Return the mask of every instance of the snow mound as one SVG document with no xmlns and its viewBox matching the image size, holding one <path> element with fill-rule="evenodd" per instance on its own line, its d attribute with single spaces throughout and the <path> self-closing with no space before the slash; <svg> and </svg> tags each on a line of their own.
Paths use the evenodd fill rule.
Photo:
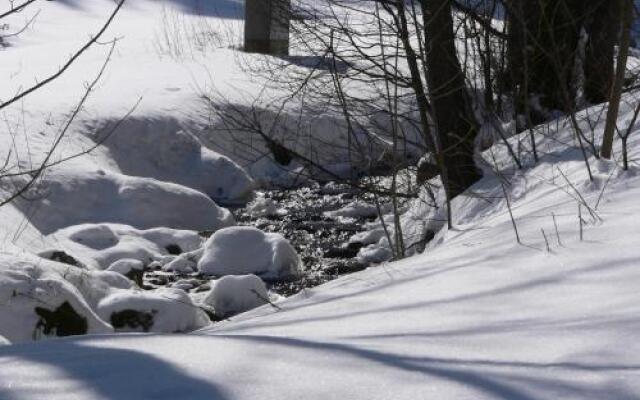
<svg viewBox="0 0 640 400">
<path fill-rule="evenodd" d="M 112 328 L 98 317 L 84 298 L 80 286 L 97 296 L 108 291 L 111 286 L 100 277 L 90 274 L 81 269 L 22 254 L 16 255 L 5 253 L 0 256 L 0 335 L 12 342 L 16 343 L 53 337 L 111 332 Z"/>
<path fill-rule="evenodd" d="M 229 158 L 221 155 L 203 146 L 197 137 L 195 136 L 175 118 L 163 116 L 130 117 L 120 125 L 118 134 L 110 136 L 105 145 L 120 169 L 125 174 L 150 177 L 183 185 L 203 192 L 218 202 L 225 204 L 246 203 L 252 193 L 254 186 L 253 181 L 243 169 Z"/>
<path fill-rule="evenodd" d="M 188 273 L 194 272 L 197 270 L 198 260 L 202 257 L 203 249 L 198 249 L 191 252 L 181 254 L 166 264 L 162 267 L 163 271 L 167 272 Z"/>
<path fill-rule="evenodd" d="M 135 259 L 129 259 L 125 258 L 117 261 L 110 265 L 106 270 L 118 273 L 128 278 L 134 282 L 139 286 L 142 286 L 143 282 L 143 277 L 145 266 L 143 262 Z"/>
<path fill-rule="evenodd" d="M 267 303 L 268 297 L 267 289 L 263 281 L 257 275 L 246 275 L 242 276 L 226 276 L 212 282 L 212 288 L 203 301 L 207 306 L 212 307 L 216 315 L 221 318 L 224 318 L 247 311 Z"/>
<path fill-rule="evenodd" d="M 198 264 L 199 271 L 205 274 L 217 276 L 255 274 L 267 279 L 282 279 L 297 275 L 300 267 L 300 260 L 295 250 L 291 245 L 282 235 L 274 233 L 266 233 L 252 227 L 232 227 L 222 229 L 214 233 L 205 244 L 203 256 Z"/>
<path fill-rule="evenodd" d="M 378 209 L 375 205 L 370 204 L 360 201 L 354 201 L 343 207 L 337 210 L 333 211 L 326 212 L 325 214 L 332 217 L 362 218 L 370 218 L 379 216 Z M 381 211 L 384 212 L 388 209 L 388 206 L 381 207 Z"/>
<path fill-rule="evenodd" d="M 209 321 L 205 313 L 195 305 L 186 292 L 178 289 L 163 288 L 153 291 L 119 291 L 103 299 L 97 306 L 97 312 L 105 321 L 109 321 L 117 331 L 132 332 L 148 332 L 165 333 L 188 332 L 201 328 L 207 325 Z"/>
<path fill-rule="evenodd" d="M 283 209 L 278 208 L 277 203 L 273 199 L 267 198 L 262 194 L 258 194 L 252 202 L 248 206 L 248 210 L 252 217 L 272 217 L 280 215 L 285 215 L 287 211 Z"/>
<path fill-rule="evenodd" d="M 171 254 L 176 255 L 198 249 L 202 244 L 202 238 L 194 231 L 178 230 L 167 228 L 156 228 L 145 230 L 136 229 L 130 226 L 117 224 L 83 224 L 62 229 L 50 235 L 47 239 L 53 242 L 91 267 L 97 269 L 106 269 L 116 262 L 123 259 L 137 260 L 146 266 L 154 261 L 159 261 Z"/>
<path fill-rule="evenodd" d="M 7 339 L 2 336 L 0 336 L 0 346 L 9 345 L 12 343 Z"/>
<path fill-rule="evenodd" d="M 71 225 L 106 222 L 127 224 L 142 229 L 157 227 L 168 227 L 178 229 L 205 230 L 214 230 L 231 225 L 234 221 L 229 211 L 216 205 L 212 200 L 202 193 L 186 187 L 149 178 L 132 177 L 104 170 L 85 170 L 61 168 L 50 173 L 38 188 L 38 193 L 33 193 L 30 200 L 22 200 L 18 204 L 25 213 L 30 212 L 31 223 L 43 233 L 47 234 Z"/>
</svg>

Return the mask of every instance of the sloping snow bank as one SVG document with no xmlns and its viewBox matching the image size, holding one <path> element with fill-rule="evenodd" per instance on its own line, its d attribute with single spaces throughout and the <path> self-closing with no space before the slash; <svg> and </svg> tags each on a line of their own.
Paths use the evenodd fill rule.
<svg viewBox="0 0 640 400">
<path fill-rule="evenodd" d="M 127 224 L 140 229 L 146 229 L 156 227 L 168 227 L 178 229 L 203 230 L 214 230 L 231 225 L 235 221 L 229 211 L 216 205 L 210 198 L 198 191 L 172 183 L 168 183 L 149 178 L 132 177 L 100 169 L 96 170 L 86 170 L 59 168 L 50 172 L 39 188 L 39 193 L 33 195 L 34 199 L 20 201 L 18 205 L 26 213 L 30 213 L 30 222 L 43 233 L 47 234 L 68 226 L 86 223 L 111 222 Z"/>
<path fill-rule="evenodd" d="M 203 241 L 196 231 L 178 230 L 167 228 L 155 228 L 144 230 L 136 229 L 126 225 L 116 224 L 82 224 L 62 229 L 48 236 L 47 241 L 54 244 L 93 268 L 100 269 L 106 269 L 119 260 L 124 259 L 131 259 L 141 261 L 145 266 L 154 261 L 163 261 L 171 254 L 175 255 L 196 250 L 201 247 Z"/>
<path fill-rule="evenodd" d="M 100 301 L 97 307 L 97 312 L 105 321 L 109 321 L 117 331 L 126 332 L 155 332 L 168 333 L 187 332 L 204 327 L 209 324 L 209 320 L 205 313 L 195 305 L 189 296 L 183 290 L 166 288 L 153 291 L 118 291 Z"/>
<path fill-rule="evenodd" d="M 15 255 L 4 253 L 0 255 L 0 335 L 14 343 L 35 340 L 47 337 L 113 332 L 112 328 L 98 317 L 84 298 L 83 293 L 90 293 L 94 298 L 106 294 L 112 287 L 112 277 L 104 274 L 97 274 L 25 254 Z"/>
<path fill-rule="evenodd" d="M 180 121 L 172 117 L 150 115 L 144 117 L 131 117 L 120 124 L 117 133 L 104 142 L 111 156 L 122 172 L 129 175 L 150 177 L 163 181 L 172 182 L 198 190 L 208 195 L 220 204 L 244 204 L 250 199 L 254 186 L 253 181 L 243 169 L 230 159 L 204 147 L 196 136 L 189 132 L 188 128 L 182 126 Z M 89 131 L 102 132 L 102 129 L 87 125 Z M 109 125 L 109 121 L 102 124 Z"/>
<path fill-rule="evenodd" d="M 266 233 L 252 227 L 229 227 L 216 232 L 206 241 L 204 253 L 198 264 L 198 269 L 205 274 L 217 276 L 255 274 L 268 279 L 281 279 L 297 275 L 300 267 L 300 260 L 295 250 L 291 245 L 282 235 L 274 233 Z"/>
</svg>

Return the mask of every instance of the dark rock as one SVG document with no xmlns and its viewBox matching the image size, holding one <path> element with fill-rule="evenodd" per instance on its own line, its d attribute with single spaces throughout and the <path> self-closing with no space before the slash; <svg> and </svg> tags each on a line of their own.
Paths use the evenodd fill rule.
<svg viewBox="0 0 640 400">
<path fill-rule="evenodd" d="M 170 244 L 165 247 L 165 248 L 167 252 L 171 255 L 179 255 L 183 253 L 183 250 L 178 245 L 174 244 Z"/>
<path fill-rule="evenodd" d="M 53 250 L 51 251 L 47 251 L 40 254 L 41 256 L 50 260 L 74 266 L 79 268 L 86 269 L 87 267 L 81 262 L 76 259 L 76 258 L 61 250 Z"/>
<path fill-rule="evenodd" d="M 60 306 L 52 311 L 48 309 L 36 306 L 35 311 L 40 318 L 36 326 L 36 332 L 42 331 L 46 335 L 50 335 L 54 334 L 59 337 L 75 335 L 82 335 L 87 333 L 88 329 L 87 319 L 76 312 L 69 302 L 65 302 Z"/>
<path fill-rule="evenodd" d="M 153 310 L 151 312 L 147 312 L 135 310 L 125 310 L 112 313 L 110 318 L 112 326 L 116 329 L 121 329 L 130 328 L 136 330 L 141 329 L 145 332 L 149 332 L 154 323 L 154 317 L 157 311 Z"/>
<path fill-rule="evenodd" d="M 144 286 L 143 281 L 144 274 L 144 270 L 135 269 L 131 269 L 128 273 L 125 274 L 126 277 L 132 281 L 137 284 L 138 288 Z"/>
</svg>

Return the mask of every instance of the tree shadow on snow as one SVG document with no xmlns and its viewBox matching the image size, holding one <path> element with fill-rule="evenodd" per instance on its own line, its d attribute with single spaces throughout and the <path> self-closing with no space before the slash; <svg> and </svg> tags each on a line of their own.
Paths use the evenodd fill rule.
<svg viewBox="0 0 640 400">
<path fill-rule="evenodd" d="M 299 349 L 317 351 L 325 358 L 330 352 L 340 356 L 354 357 L 376 364 L 413 373 L 420 373 L 436 379 L 452 382 L 482 393 L 484 398 L 511 400 L 532 400 L 544 397 L 544 393 L 554 393 L 581 399 L 586 394 L 584 385 L 570 380 L 565 380 L 553 374 L 549 377 L 536 377 L 534 371 L 546 372 L 550 369 L 568 372 L 570 374 L 587 371 L 592 372 L 640 372 L 640 365 L 594 365 L 578 363 L 552 363 L 516 362 L 481 359 L 474 360 L 433 357 L 410 356 L 379 351 L 333 342 L 329 343 L 290 338 L 255 335 L 228 335 L 225 339 L 277 346 L 282 346 L 284 354 L 288 350 Z M 613 385 L 600 385 L 596 390 L 590 390 L 585 398 L 637 399 L 634 394 L 622 387 Z"/>
<path fill-rule="evenodd" d="M 74 341 L 62 340 L 51 341 L 44 344 L 29 344 L 0 347 L 0 358 L 11 359 L 10 363 L 24 361 L 41 365 L 46 368 L 56 371 L 54 376 L 61 374 L 77 383 L 100 398 L 109 399 L 160 399 L 227 400 L 228 398 L 218 387 L 210 382 L 190 376 L 176 367 L 159 358 L 135 350 L 96 347 L 83 344 L 83 339 L 75 339 Z M 28 398 L 47 398 L 55 393 L 62 396 L 65 394 L 52 392 L 40 393 L 28 387 L 16 387 L 15 391 L 0 388 L 0 399 L 5 400 Z M 67 390 L 69 385 L 64 385 L 58 390 Z M 5 364 L 4 368 L 12 368 Z"/>
</svg>

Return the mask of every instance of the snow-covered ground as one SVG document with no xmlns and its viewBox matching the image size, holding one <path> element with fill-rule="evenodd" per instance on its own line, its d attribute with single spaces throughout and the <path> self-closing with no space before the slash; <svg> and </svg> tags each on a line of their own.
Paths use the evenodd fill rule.
<svg viewBox="0 0 640 400">
<path fill-rule="evenodd" d="M 621 173 L 609 164 L 599 164 L 596 184 L 588 184 L 581 160 L 567 158 L 562 162 L 545 162 L 519 176 L 512 187 L 513 209 L 523 244 L 516 244 L 510 217 L 502 199 L 489 204 L 480 199 L 461 201 L 458 229 L 446 233 L 444 242 L 424 255 L 401 262 L 371 268 L 279 302 L 277 310 L 268 305 L 191 335 L 163 335 L 99 336 L 0 348 L 0 397 L 9 399 L 52 398 L 104 399 L 108 398 L 271 399 L 307 398 L 390 399 L 440 398 L 462 399 L 634 399 L 640 392 L 640 346 L 636 340 L 640 322 L 638 223 L 640 180 L 634 172 Z M 551 183 L 551 173 L 556 167 L 562 169 L 592 208 L 605 188 L 597 212 L 597 224 L 585 213 L 584 241 L 579 241 L 578 204 L 556 170 L 556 187 Z M 484 191 L 496 185 L 487 177 L 476 188 Z M 541 229 L 546 233 L 551 251 L 547 252 Z M 556 217 L 559 237 L 555 234 L 552 212 Z M 636 137 L 634 155 L 640 149 Z"/>
<path fill-rule="evenodd" d="M 58 160 L 93 146 L 142 96 L 142 100 L 120 133 L 91 153 L 49 170 L 34 197 L 0 208 L 2 247 L 0 254 L 0 399 L 349 399 L 640 399 L 640 346 L 636 338 L 640 323 L 640 223 L 640 178 L 637 174 L 640 131 L 630 138 L 631 171 L 623 171 L 614 163 L 590 159 L 595 178 L 591 183 L 567 121 L 548 124 L 554 134 L 538 143 L 545 154 L 537 166 L 515 171 L 505 147 L 498 144 L 483 155 L 500 175 L 487 168 L 483 179 L 453 204 L 454 230 L 439 230 L 425 253 L 400 262 L 379 265 L 285 299 L 271 297 L 257 276 L 227 277 L 214 281 L 210 291 L 188 295 L 178 287 L 143 292 L 124 276 L 146 263 L 167 270 L 224 269 L 226 273 L 295 272 L 299 261 L 283 238 L 235 228 L 229 212 L 218 204 L 247 200 L 254 183 L 237 163 L 207 147 L 216 141 L 206 133 L 210 117 L 201 111 L 201 82 L 234 82 L 226 94 L 240 103 L 261 85 L 238 64 L 239 52 L 221 45 L 228 39 L 202 40 L 203 27 L 217 26 L 219 32 L 238 32 L 238 3 L 232 0 L 196 4 L 186 0 L 158 1 L 130 1 L 104 40 L 120 38 L 106 73 L 53 158 Z M 115 5 L 105 0 L 39 2 L 38 23 L 1 50 L 0 99 L 53 72 L 90 33 L 95 33 Z M 93 80 L 109 49 L 99 45 L 82 58 L 62 79 L 7 111 L 0 143 L 12 152 L 9 165 L 28 169 L 39 164 L 83 91 L 83 82 Z M 409 232 L 420 230 L 418 225 L 442 226 L 441 211 L 428 211 L 417 202 L 403 218 Z M 379 254 L 385 239 L 379 229 L 365 234 L 370 254 Z M 205 52 L 166 33 L 187 26 Z M 222 317 L 260 305 L 264 306 L 209 326 L 204 309 Z M 89 336 L 21 344 L 54 335 L 60 330 Z M 340 211 L 343 216 L 368 214 L 372 211 L 356 203 Z M 509 197 L 521 244 L 517 243 L 503 189 Z M 627 126 L 633 111 L 624 106 L 618 123 Z M 207 243 L 195 232 L 201 230 L 218 231 Z M 254 211 L 277 213 L 277 205 L 261 204 Z M 259 268 L 246 261 L 251 257 L 260 259 Z M 16 25 L 27 16 L 20 14 L 11 21 Z M 625 98 L 633 105 L 637 92 Z"/>
</svg>

